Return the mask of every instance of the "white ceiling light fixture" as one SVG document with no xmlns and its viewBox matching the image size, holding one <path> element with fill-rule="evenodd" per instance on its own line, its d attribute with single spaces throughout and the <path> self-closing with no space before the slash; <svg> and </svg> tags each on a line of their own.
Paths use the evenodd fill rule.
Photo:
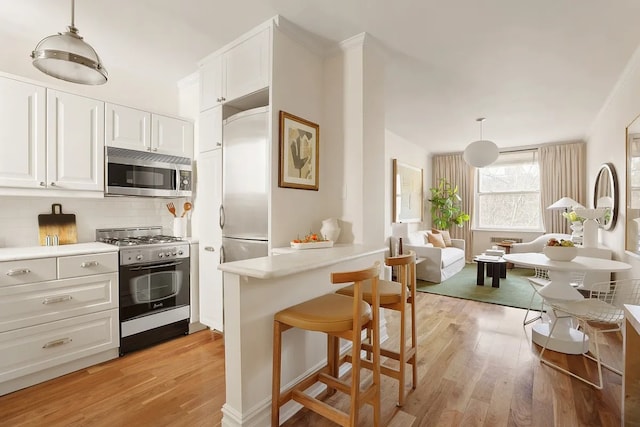
<svg viewBox="0 0 640 427">
<path fill-rule="evenodd" d="M 38 69 L 46 74 L 56 78 L 75 83 L 93 85 L 98 85 L 106 83 L 108 74 L 95 50 L 83 40 L 74 24 L 74 18 L 75 0 L 71 0 L 71 22 L 67 32 L 49 36 L 40 41 L 30 56 L 33 60 L 33 65 Z"/>
<path fill-rule="evenodd" d="M 471 143 L 465 148 L 463 156 L 465 162 L 472 166 L 480 168 L 487 166 L 496 161 L 499 155 L 499 151 L 497 145 L 493 142 L 488 140 L 484 140 L 482 136 L 482 123 L 487 119 L 483 118 L 479 118 L 475 120 L 480 123 L 480 139 Z"/>
</svg>

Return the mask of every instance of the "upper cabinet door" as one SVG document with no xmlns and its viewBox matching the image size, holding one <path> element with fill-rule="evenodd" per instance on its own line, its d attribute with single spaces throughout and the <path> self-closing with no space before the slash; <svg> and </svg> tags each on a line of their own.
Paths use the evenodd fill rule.
<svg viewBox="0 0 640 427">
<path fill-rule="evenodd" d="M 222 59 L 224 89 L 223 96 L 226 102 L 239 98 L 269 86 L 270 48 L 270 30 L 266 29 L 247 39 L 225 52 Z"/>
<path fill-rule="evenodd" d="M 104 102 L 94 99 L 48 89 L 47 98 L 47 185 L 52 188 L 80 190 L 104 191 Z"/>
<path fill-rule="evenodd" d="M 46 92 L 44 87 L 5 78 L 0 78 L 0 141 L 0 186 L 27 188 L 40 187 L 40 183 L 44 184 L 45 179 L 46 157 L 45 111 L 46 105 L 45 98 Z"/>
<path fill-rule="evenodd" d="M 148 112 L 128 107 L 107 103 L 105 107 L 106 109 L 106 131 L 105 144 L 109 146 L 144 151 L 149 151 L 151 146 L 151 139 L 150 135 L 151 125 L 151 114 Z"/>
<path fill-rule="evenodd" d="M 200 113 L 199 128 L 199 152 L 202 153 L 216 149 L 222 148 L 222 120 L 222 109 L 225 107 L 221 106 L 214 107 Z"/>
<path fill-rule="evenodd" d="M 208 59 L 200 68 L 200 111 L 204 111 L 217 105 L 224 101 L 223 97 L 222 82 L 222 59 L 220 54 Z"/>
<path fill-rule="evenodd" d="M 194 132 L 192 123 L 185 120 L 154 114 L 152 114 L 152 139 L 151 144 L 153 152 L 183 157 L 193 158 L 193 136 Z"/>
</svg>

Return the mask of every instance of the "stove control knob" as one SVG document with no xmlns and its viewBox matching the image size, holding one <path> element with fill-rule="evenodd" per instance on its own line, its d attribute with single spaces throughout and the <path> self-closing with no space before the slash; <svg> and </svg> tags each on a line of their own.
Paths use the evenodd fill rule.
<svg viewBox="0 0 640 427">
<path fill-rule="evenodd" d="M 175 256 L 179 254 L 177 252 L 173 252 L 172 255 Z"/>
<path fill-rule="evenodd" d="M 180 250 L 176 253 L 180 256 L 182 256 L 184 253 L 184 251 L 182 250 Z"/>
<path fill-rule="evenodd" d="M 164 253 L 161 252 L 158 254 L 159 258 L 163 258 L 164 257 Z"/>
<path fill-rule="evenodd" d="M 170 257 L 171 256 L 171 252 L 166 252 L 165 255 L 166 257 Z"/>
<path fill-rule="evenodd" d="M 143 256 L 139 254 L 139 255 L 136 256 L 136 260 L 141 261 L 139 260 L 143 260 Z"/>
</svg>

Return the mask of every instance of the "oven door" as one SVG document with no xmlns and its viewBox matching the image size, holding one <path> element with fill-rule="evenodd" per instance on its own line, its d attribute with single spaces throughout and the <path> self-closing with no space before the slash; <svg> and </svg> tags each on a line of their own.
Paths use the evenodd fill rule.
<svg viewBox="0 0 640 427">
<path fill-rule="evenodd" d="M 141 265 L 120 266 L 119 288 L 120 292 L 120 322 L 167 310 L 189 305 L 189 258 Z"/>
</svg>

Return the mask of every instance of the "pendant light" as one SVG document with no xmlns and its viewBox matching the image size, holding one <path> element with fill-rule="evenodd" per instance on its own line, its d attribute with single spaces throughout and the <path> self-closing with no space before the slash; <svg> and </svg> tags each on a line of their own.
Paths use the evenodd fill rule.
<svg viewBox="0 0 640 427">
<path fill-rule="evenodd" d="M 485 118 L 479 118 L 475 120 L 480 123 L 480 140 L 478 140 L 469 144 L 464 151 L 463 157 L 466 163 L 472 166 L 480 168 L 487 166 L 497 160 L 499 153 L 498 148 L 494 142 L 482 139 L 482 124 Z"/>
<path fill-rule="evenodd" d="M 75 0 L 71 0 L 71 24 L 66 32 L 46 37 L 40 41 L 30 56 L 33 60 L 33 65 L 38 69 L 46 74 L 56 78 L 75 83 L 93 85 L 106 84 L 108 74 L 95 50 L 83 40 L 74 24 L 74 11 Z"/>
</svg>

